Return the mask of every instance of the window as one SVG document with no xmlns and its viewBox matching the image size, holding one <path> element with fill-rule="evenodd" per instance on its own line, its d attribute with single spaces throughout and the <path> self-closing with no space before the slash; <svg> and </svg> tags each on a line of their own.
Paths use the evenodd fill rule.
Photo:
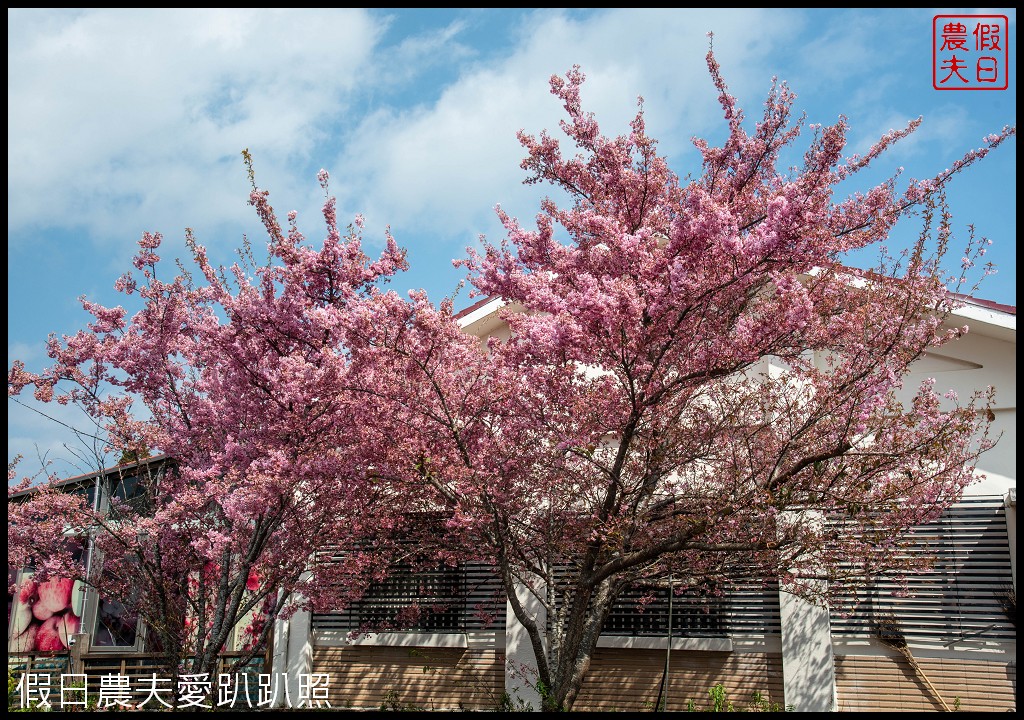
<svg viewBox="0 0 1024 720">
<path fill-rule="evenodd" d="M 624 593 L 614 605 L 605 623 L 601 634 L 619 636 L 667 636 L 669 627 L 669 591 L 666 587 L 647 590 L 637 588 Z M 673 595 L 671 605 L 672 637 L 720 637 L 726 635 L 726 596 L 688 591 L 682 594 Z M 653 599 L 645 603 L 641 600 L 653 594 Z"/>
<path fill-rule="evenodd" d="M 371 586 L 363 598 L 339 612 L 313 615 L 314 632 L 341 633 L 363 630 L 414 632 L 469 632 L 504 627 L 506 601 L 500 579 L 491 567 L 480 564 L 467 564 L 455 567 L 443 566 L 425 570 L 414 570 L 408 566 L 398 566 L 386 581 Z"/>
<path fill-rule="evenodd" d="M 136 512 L 144 514 L 151 510 L 147 494 L 149 484 L 146 479 L 133 474 L 125 476 L 112 475 L 108 480 L 108 497 L 112 500 L 108 505 L 108 511 L 116 512 L 113 508 L 126 506 Z"/>
<path fill-rule="evenodd" d="M 91 625 L 92 649 L 141 649 L 142 632 L 140 632 L 141 620 L 135 613 L 129 611 L 126 606 L 117 600 L 106 597 L 101 592 L 91 591 L 90 596 Z M 103 569 L 99 585 L 101 589 L 104 585 L 104 580 L 108 579 L 107 571 Z M 102 562 L 101 554 L 95 553 L 94 562 Z M 127 598 L 130 605 L 134 598 Z"/>
<path fill-rule="evenodd" d="M 83 498 L 89 508 L 95 509 L 96 491 L 96 487 L 95 483 L 91 482 L 90 483 L 81 485 L 72 490 L 73 494 Z"/>
<path fill-rule="evenodd" d="M 353 607 L 353 612 L 357 615 L 359 628 L 367 626 L 433 632 L 462 630 L 464 611 L 464 599 L 463 578 L 457 568 L 443 567 L 431 570 L 414 572 L 408 567 L 398 567 L 390 578 L 371 587 L 366 596 Z"/>
<path fill-rule="evenodd" d="M 115 648 L 135 647 L 138 633 L 138 617 L 128 612 L 120 602 L 103 598 L 98 599 L 92 642 L 94 647 Z"/>
</svg>

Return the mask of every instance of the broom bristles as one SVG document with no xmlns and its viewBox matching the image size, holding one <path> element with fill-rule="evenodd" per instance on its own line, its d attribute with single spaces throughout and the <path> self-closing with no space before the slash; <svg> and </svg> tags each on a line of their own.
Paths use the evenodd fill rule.
<svg viewBox="0 0 1024 720">
<path fill-rule="evenodd" d="M 907 642 L 897 619 L 894 615 L 887 615 L 876 618 L 876 635 L 880 641 L 888 646 L 898 650 L 903 650 L 907 648 Z"/>
</svg>

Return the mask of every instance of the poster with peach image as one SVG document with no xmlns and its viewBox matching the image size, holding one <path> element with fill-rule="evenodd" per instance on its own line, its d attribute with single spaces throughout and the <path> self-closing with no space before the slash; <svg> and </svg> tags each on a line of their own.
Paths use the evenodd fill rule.
<svg viewBox="0 0 1024 720">
<path fill-rule="evenodd" d="M 84 587 L 81 581 L 64 578 L 53 578 L 39 583 L 29 575 L 24 575 L 17 588 L 10 617 L 10 652 L 19 653 L 39 651 L 66 651 L 70 646 L 69 637 L 82 631 L 81 621 L 84 597 Z"/>
</svg>

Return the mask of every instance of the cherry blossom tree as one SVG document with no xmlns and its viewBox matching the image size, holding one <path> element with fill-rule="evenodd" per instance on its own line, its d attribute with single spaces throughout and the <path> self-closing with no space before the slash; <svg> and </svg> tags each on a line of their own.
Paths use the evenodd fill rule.
<svg viewBox="0 0 1024 720">
<path fill-rule="evenodd" d="M 17 361 L 9 371 L 9 394 L 15 396 L 31 387 L 38 400 L 82 406 L 108 450 L 139 461 L 122 469 L 138 483 L 139 491 L 98 511 L 52 482 L 32 485 L 28 479 L 9 489 L 19 500 L 9 503 L 8 564 L 35 569 L 36 579 L 63 578 L 83 580 L 145 620 L 153 646 L 163 650 L 173 672 L 182 663 L 191 672 L 211 672 L 233 629 L 249 634 L 242 644 L 250 655 L 263 647 L 275 619 L 293 610 L 295 597 L 315 606 L 327 594 L 335 605 L 344 589 L 316 562 L 320 550 L 378 532 L 395 507 L 366 476 L 367 463 L 349 449 L 351 430 L 367 420 L 347 385 L 349 359 L 345 350 L 350 325 L 385 292 L 382 286 L 406 261 L 391 235 L 380 258 L 372 262 L 361 250 L 361 220 L 342 233 L 337 226 L 333 197 L 325 202 L 326 238 L 317 246 L 305 241 L 290 213 L 288 231 L 281 229 L 266 192 L 256 187 L 250 157 L 245 153 L 253 185 L 250 199 L 268 233 L 268 261 L 259 265 L 247 244 L 231 268 L 214 267 L 190 230 L 187 234 L 193 269 L 180 262 L 176 274 L 165 280 L 160 235 L 144 234 L 133 267 L 115 286 L 140 308 L 131 318 L 123 307 L 107 308 L 82 299 L 93 322 L 73 336 L 51 337 L 48 350 L 53 366 L 34 374 Z M 75 535 L 92 545 L 93 567 L 88 575 L 66 540 Z M 344 570 L 354 579 L 370 567 L 355 557 Z M 326 193 L 327 172 L 319 176 Z"/>
<path fill-rule="evenodd" d="M 450 304 L 435 308 L 422 297 L 388 305 L 386 319 L 365 328 L 369 338 L 353 355 L 358 371 L 373 379 L 383 409 L 374 432 L 401 441 L 378 462 L 381 473 L 448 515 L 442 551 L 486 558 L 501 572 L 512 610 L 529 635 L 546 708 L 572 709 L 604 624 L 615 602 L 632 588 L 665 585 L 714 592 L 736 576 L 753 577 L 822 603 L 883 573 L 913 571 L 905 549 L 914 526 L 936 518 L 974 480 L 973 462 L 989 445 L 986 408 L 992 394 L 943 399 L 928 382 L 902 402 L 897 396 L 910 363 L 966 331 L 944 326 L 967 275 L 943 270 L 952 230 L 941 192 L 948 181 L 1015 133 L 1008 127 L 936 177 L 898 187 L 898 176 L 842 198 L 835 187 L 864 170 L 920 123 L 889 133 L 864 155 L 844 156 L 848 123 L 809 128 L 791 115 L 795 96 L 784 83 L 774 84 L 752 133 L 711 52 L 706 59 L 728 127 L 724 145 L 695 140 L 704 163 L 692 181 L 674 174 L 646 132 L 642 104 L 627 135 L 606 138 L 580 100 L 585 75 L 577 68 L 550 81 L 569 118 L 560 125 L 577 150 L 567 156 L 554 136 L 520 134 L 530 183 L 548 183 L 571 198 L 567 207 L 546 198 L 531 230 L 498 208 L 508 237 L 462 260 L 477 294 L 504 300 L 511 339 L 481 343 L 457 330 Z M 914 246 L 865 272 L 844 265 L 848 252 L 882 244 L 900 217 L 919 214 L 924 227 Z M 783 170 L 778 162 L 808 128 L 812 134 L 799 168 Z M 984 242 L 971 239 L 963 259 L 964 271 L 984 254 Z"/>
</svg>

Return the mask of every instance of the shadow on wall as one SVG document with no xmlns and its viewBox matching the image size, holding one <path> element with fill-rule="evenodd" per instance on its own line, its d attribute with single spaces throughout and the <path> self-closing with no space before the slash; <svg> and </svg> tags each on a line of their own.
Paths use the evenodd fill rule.
<svg viewBox="0 0 1024 720">
<path fill-rule="evenodd" d="M 783 669 L 785 686 L 786 704 L 802 712 L 831 712 L 835 705 L 835 668 L 828 608 L 818 606 L 783 591 L 780 595 L 780 605 L 782 617 L 782 645 L 785 661 Z"/>
</svg>

